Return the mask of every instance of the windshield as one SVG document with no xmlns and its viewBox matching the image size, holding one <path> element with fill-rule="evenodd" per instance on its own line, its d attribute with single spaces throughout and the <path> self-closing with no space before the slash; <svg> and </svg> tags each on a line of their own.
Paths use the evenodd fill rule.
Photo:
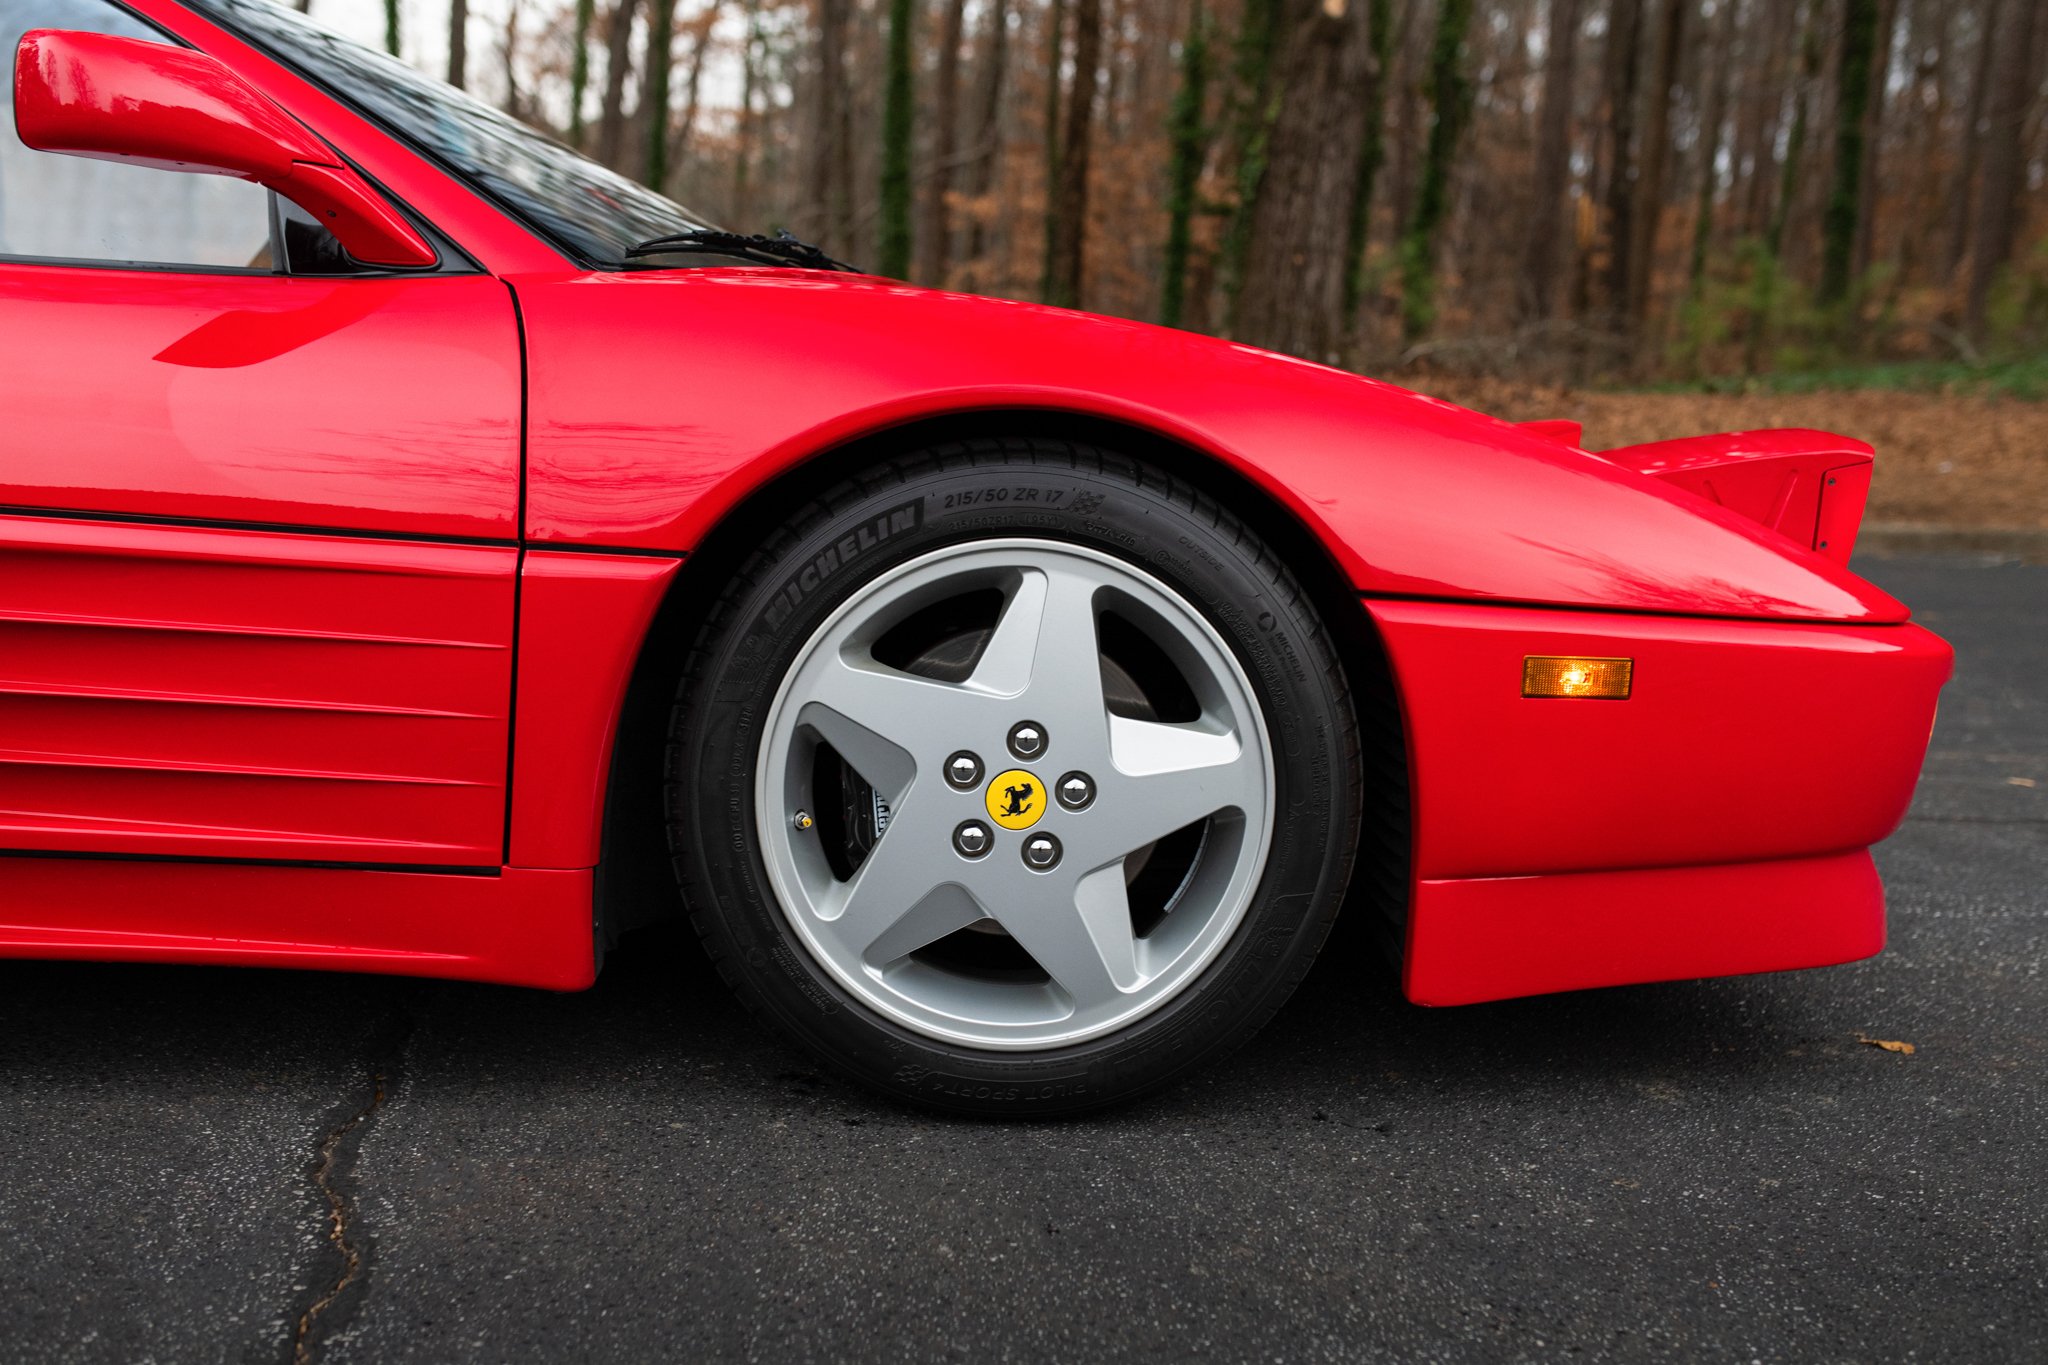
<svg viewBox="0 0 2048 1365">
<path fill-rule="evenodd" d="M 603 267 L 625 266 L 629 247 L 648 239 L 712 226 L 706 220 L 482 102 L 382 52 L 364 46 L 273 0 L 186 0 L 193 7 L 351 105 L 459 175 L 584 264 Z"/>
</svg>

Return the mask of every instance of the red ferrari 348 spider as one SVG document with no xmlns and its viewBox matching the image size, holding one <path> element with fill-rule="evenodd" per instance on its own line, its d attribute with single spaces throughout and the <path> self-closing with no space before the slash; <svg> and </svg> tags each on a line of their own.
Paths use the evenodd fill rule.
<svg viewBox="0 0 2048 1365">
<path fill-rule="evenodd" d="M 1366 379 L 1197 335 L 868 278 L 791 239 L 725 233 L 469 98 L 265 0 L 0 0 L 14 86 L 0 179 L 0 954 L 342 968 L 582 988 L 621 929 L 680 910 L 748 1005 L 836 1068 L 894 1095 L 971 1112 L 1067 1112 L 1159 1087 L 1246 1038 L 1302 979 L 1342 904 L 1377 927 L 1413 1001 L 1442 1005 L 1609 984 L 1836 964 L 1882 948 L 1884 897 L 1868 848 L 1895 828 L 1911 795 L 1951 651 L 1845 566 L 1869 486 L 1870 448 L 1820 431 L 1747 432 L 1590 453 L 1568 423 L 1514 426 Z"/>
</svg>

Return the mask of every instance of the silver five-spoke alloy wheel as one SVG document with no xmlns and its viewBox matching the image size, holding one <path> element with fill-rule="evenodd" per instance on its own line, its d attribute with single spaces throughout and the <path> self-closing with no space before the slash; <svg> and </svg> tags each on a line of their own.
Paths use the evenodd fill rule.
<svg viewBox="0 0 2048 1365">
<path fill-rule="evenodd" d="M 933 1039 L 993 1050 L 1043 1050 L 1102 1037 L 1163 1006 L 1191 985 L 1231 937 L 1256 893 L 1271 843 L 1275 782 L 1268 732 L 1239 661 L 1194 605 L 1139 567 L 1093 549 L 1046 540 L 1018 538 L 963 542 L 908 561 L 861 587 L 801 647 L 768 709 L 755 782 L 756 829 L 771 886 L 797 939 L 841 987 L 883 1017 Z M 930 676 L 880 662 L 875 646 L 914 613 L 969 593 L 994 594 L 1001 604 L 958 678 Z M 1119 704 L 1097 633 L 1106 611 L 1142 630 L 1183 682 L 1193 705 L 1168 720 Z M 856 866 L 826 847 L 823 824 L 810 813 L 845 793 L 820 791 L 821 746 L 855 772 L 869 841 Z M 1133 918 L 1129 887 L 1168 837 L 1192 851 L 1160 914 L 1141 927 Z M 1008 937 L 1035 971 L 965 971 L 929 948 L 964 933 Z"/>
</svg>

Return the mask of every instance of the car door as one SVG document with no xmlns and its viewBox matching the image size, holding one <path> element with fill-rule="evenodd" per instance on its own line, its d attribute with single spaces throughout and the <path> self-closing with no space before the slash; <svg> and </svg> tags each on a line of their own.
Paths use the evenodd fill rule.
<svg viewBox="0 0 2048 1365">
<path fill-rule="evenodd" d="M 32 152 L 14 134 L 11 104 L 0 100 L 0 730 L 0 851 L 280 860 L 419 867 L 496 867 L 503 861 L 519 508 L 521 390 L 519 325 L 507 289 L 443 242 L 441 268 L 409 276 L 356 269 L 305 215 L 246 182 Z M 23 31 L 51 27 L 171 41 L 108 0 L 0 0 L 0 50 L 11 59 Z"/>
</svg>

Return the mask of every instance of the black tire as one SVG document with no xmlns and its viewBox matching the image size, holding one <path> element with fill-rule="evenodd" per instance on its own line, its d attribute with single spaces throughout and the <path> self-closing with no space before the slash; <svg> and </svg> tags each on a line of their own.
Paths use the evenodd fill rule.
<svg viewBox="0 0 2048 1365">
<path fill-rule="evenodd" d="M 741 565 L 710 610 L 678 688 L 668 748 L 667 812 L 675 866 L 690 918 L 722 976 L 751 1009 L 835 1070 L 899 1100 L 975 1115 L 1060 1115 L 1120 1102 L 1168 1084 L 1235 1048 L 1272 1016 L 1309 970 L 1342 902 L 1357 846 L 1362 793 L 1357 728 L 1341 664 L 1307 596 L 1270 548 L 1213 500 L 1157 468 L 1093 448 L 1032 437 L 961 442 L 878 465 L 800 508 Z M 769 700 L 813 632 L 857 587 L 883 570 L 949 543 L 1021 534 L 1078 543 L 1144 566 L 1203 612 L 1244 667 L 1269 732 L 1276 780 L 1274 831 L 1263 876 L 1243 921 L 1204 972 L 1175 998 L 1119 1031 L 1085 1043 L 1042 1052 L 990 1051 L 939 1042 L 882 1017 L 839 987 L 795 937 L 776 902 L 755 836 L 753 779 Z M 857 533 L 878 524 L 897 528 L 883 539 Z"/>
</svg>

